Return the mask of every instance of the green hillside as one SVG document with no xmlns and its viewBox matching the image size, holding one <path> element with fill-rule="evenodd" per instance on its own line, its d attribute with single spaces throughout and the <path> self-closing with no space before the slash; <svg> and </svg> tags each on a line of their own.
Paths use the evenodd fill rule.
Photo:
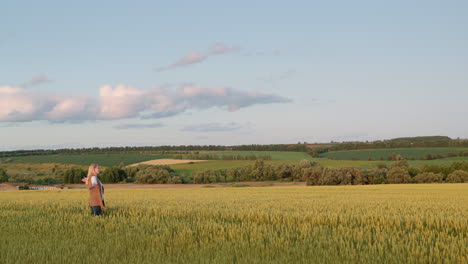
<svg viewBox="0 0 468 264">
<path fill-rule="evenodd" d="M 337 160 L 367 160 L 370 158 L 373 160 L 378 160 L 382 159 L 387 160 L 389 156 L 395 153 L 400 155 L 408 159 L 421 159 L 425 155 L 429 154 L 434 155 L 441 155 L 445 156 L 449 153 L 453 153 L 457 155 L 461 152 L 468 152 L 468 148 L 401 148 L 397 149 L 379 149 L 359 150 L 339 151 L 335 151 L 324 153 L 320 155 L 321 157 L 330 158 Z"/>
<path fill-rule="evenodd" d="M 156 159 L 167 158 L 171 158 L 171 156 L 167 155 L 139 154 L 140 153 L 127 153 L 125 154 L 65 154 L 53 155 L 33 156 L 29 156 L 10 158 L 10 162 L 15 163 L 56 163 L 67 164 L 88 165 L 94 163 L 99 164 L 103 166 L 117 166 L 121 163 L 127 165 L 140 162 Z"/>
</svg>

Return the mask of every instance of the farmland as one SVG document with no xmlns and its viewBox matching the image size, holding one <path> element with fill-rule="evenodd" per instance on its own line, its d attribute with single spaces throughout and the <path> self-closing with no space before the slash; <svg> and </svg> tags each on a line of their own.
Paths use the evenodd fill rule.
<svg viewBox="0 0 468 264">
<path fill-rule="evenodd" d="M 195 171 L 212 170 L 224 169 L 244 167 L 246 166 L 253 165 L 256 161 L 246 160 L 220 160 L 218 161 L 206 161 L 202 163 L 188 164 L 181 164 L 171 165 L 170 167 L 174 169 L 178 174 L 183 173 L 189 174 Z M 291 160 L 287 161 L 281 160 L 269 160 L 264 162 L 267 164 L 278 164 L 283 163 L 296 164 L 301 160 Z"/>
<path fill-rule="evenodd" d="M 64 167 L 72 165 L 76 165 L 85 168 L 92 163 L 97 163 L 103 166 L 117 166 L 121 163 L 127 165 L 159 159 L 173 158 L 173 155 L 150 154 L 146 153 L 129 152 L 129 153 L 91 154 L 70 154 L 44 155 L 15 157 L 3 160 L 9 160 L 8 163 L 0 163 L 0 168 L 6 168 L 9 173 L 27 175 L 33 175 L 33 178 L 38 175 L 46 175 L 51 176 L 51 170 L 55 167 Z M 251 151 L 215 151 L 210 152 L 200 152 L 204 154 L 215 154 L 221 157 L 223 155 L 240 155 L 244 156 L 253 155 L 259 156 L 264 155 L 270 155 L 272 160 L 266 162 L 271 164 L 286 163 L 296 163 L 303 159 L 312 159 L 307 153 L 299 152 Z M 242 167 L 254 164 L 255 160 L 212 160 L 193 164 L 176 164 L 171 166 L 179 174 L 183 173 L 189 174 L 194 171 L 198 171 L 208 169 L 221 169 Z"/>
<path fill-rule="evenodd" d="M 389 166 L 393 163 L 393 161 L 383 160 L 384 161 L 376 160 L 378 161 L 358 160 L 337 160 L 321 158 L 316 158 L 312 160 L 323 166 L 328 167 L 351 167 L 370 168 L 382 164 Z M 449 165 L 455 162 L 459 162 L 468 161 L 468 157 L 458 157 L 448 158 L 429 160 L 409 160 L 408 162 L 410 166 L 415 167 L 419 167 L 427 165 Z"/>
<path fill-rule="evenodd" d="M 336 160 L 367 160 L 370 158 L 373 160 L 378 160 L 382 158 L 386 160 L 391 154 L 395 153 L 400 155 L 408 159 L 419 159 L 425 155 L 429 154 L 434 155 L 445 155 L 448 153 L 457 153 L 457 154 L 461 151 L 468 151 L 468 148 L 400 148 L 398 149 L 379 149 L 359 150 L 339 151 L 335 151 L 322 154 L 321 156 L 327 158 L 332 158 Z"/>
<path fill-rule="evenodd" d="M 92 163 L 97 163 L 103 166 L 117 166 L 121 163 L 124 163 L 126 165 L 150 160 L 166 158 L 172 157 L 168 155 L 142 154 L 135 152 L 128 153 L 92 154 L 64 154 L 54 155 L 32 156 L 27 156 L 10 158 L 12 163 L 56 163 L 67 164 L 88 165 Z"/>
<path fill-rule="evenodd" d="M 164 164 L 165 159 L 180 155 L 174 154 L 178 152 L 162 155 L 161 152 L 152 154 L 148 152 L 141 153 L 137 152 L 128 152 L 126 153 L 90 154 L 63 154 L 28 156 L 4 158 L 0 164 L 0 168 L 5 169 L 10 176 L 12 181 L 27 181 L 32 180 L 36 181 L 41 179 L 52 178 L 58 180 L 62 179 L 63 172 L 69 168 L 78 167 L 84 169 L 92 163 L 97 163 L 104 167 L 119 166 L 120 164 L 129 165 L 141 162 L 149 162 L 155 164 Z M 390 168 L 392 161 L 385 160 L 347 160 L 323 158 L 313 158 L 305 152 L 265 151 L 200 151 L 200 155 L 216 155 L 221 158 L 224 155 L 235 157 L 238 155 L 245 157 L 254 155 L 258 157 L 265 156 L 271 157 L 271 160 L 266 160 L 265 164 L 277 165 L 285 163 L 288 164 L 297 164 L 302 160 L 306 160 L 313 161 L 322 166 L 327 167 L 339 168 L 346 167 L 356 167 L 366 169 L 384 165 Z M 201 162 L 195 161 L 182 164 L 174 164 L 175 162 L 171 162 L 170 167 L 175 170 L 175 174 L 186 178 L 198 171 L 240 168 L 255 164 L 255 160 L 224 160 L 210 160 Z M 409 165 L 413 167 L 421 167 L 427 165 L 443 165 L 450 166 L 453 162 L 468 161 L 468 156 L 459 156 L 455 157 L 430 160 L 409 160 Z M 355 155 L 352 153 L 358 153 L 363 157 L 370 153 L 374 153 L 374 155 L 380 155 L 385 152 L 401 150 L 410 151 L 407 149 L 383 150 L 339 151 L 326 153 L 322 155 L 336 155 L 340 154 L 342 158 L 348 158 Z M 456 151 L 455 148 L 427 148 L 417 150 L 418 155 L 424 153 L 444 153 L 447 151 Z M 399 152 L 407 155 L 410 152 Z M 415 153 L 415 149 L 410 149 Z M 460 151 L 461 147 L 456 150 Z"/>
<path fill-rule="evenodd" d="M 199 153 L 204 154 L 214 154 L 219 156 L 226 155 L 236 155 L 247 156 L 251 155 L 262 156 L 271 156 L 271 160 L 275 160 L 292 161 L 305 159 L 310 160 L 311 156 L 304 152 L 297 152 L 277 151 L 204 151 Z"/>
<path fill-rule="evenodd" d="M 334 263 L 338 262 L 363 263 L 466 263 L 468 255 L 466 244 L 468 237 L 468 184 L 422 184 L 417 185 L 341 186 L 313 187 L 271 187 L 176 189 L 113 189 L 106 191 L 108 207 L 103 217 L 90 218 L 87 206 L 87 192 L 83 190 L 42 191 L 0 192 L 1 245 L 0 256 L 3 263 L 38 263 L 89 262 L 94 261 L 97 255 L 102 263 L 227 263 Z"/>
</svg>

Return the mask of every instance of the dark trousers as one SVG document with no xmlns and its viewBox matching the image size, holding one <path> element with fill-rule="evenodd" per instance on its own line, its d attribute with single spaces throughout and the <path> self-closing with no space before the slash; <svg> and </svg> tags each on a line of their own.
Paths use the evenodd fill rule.
<svg viewBox="0 0 468 264">
<path fill-rule="evenodd" d="M 101 215 L 102 211 L 100 206 L 93 206 L 89 207 L 91 208 L 91 215 L 93 216 L 97 216 Z"/>
</svg>

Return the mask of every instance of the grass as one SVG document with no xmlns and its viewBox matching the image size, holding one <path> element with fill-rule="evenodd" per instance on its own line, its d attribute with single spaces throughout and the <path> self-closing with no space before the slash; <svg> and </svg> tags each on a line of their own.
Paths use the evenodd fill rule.
<svg viewBox="0 0 468 264">
<path fill-rule="evenodd" d="M 368 168 L 377 166 L 379 164 L 384 164 L 389 167 L 394 161 L 381 161 L 347 160 L 333 160 L 321 158 L 317 158 L 312 160 L 325 167 L 355 167 Z M 454 158 L 449 158 L 430 160 L 408 160 L 410 166 L 415 167 L 421 167 L 425 165 L 450 165 L 454 162 L 459 162 L 468 161 L 468 157 L 452 157 Z"/>
<path fill-rule="evenodd" d="M 369 157 L 374 160 L 378 160 L 383 156 L 385 160 L 393 153 L 399 154 L 409 159 L 411 158 L 418 159 L 427 154 L 437 154 L 444 155 L 448 153 L 458 153 L 461 151 L 468 151 L 468 148 L 402 148 L 398 149 L 382 149 L 360 150 L 341 151 L 337 151 L 329 152 L 321 154 L 322 157 L 329 158 L 333 158 L 336 160 L 368 160 Z"/>
<path fill-rule="evenodd" d="M 468 184 L 421 184 L 408 185 L 289 187 L 172 189 L 108 190 L 106 196 L 108 207 L 103 217 L 90 217 L 87 205 L 88 193 L 84 190 L 0 192 L 0 246 L 0 258 L 3 263 L 88 263 L 98 261 L 104 263 L 468 263 L 468 253 L 466 245 L 468 237 Z"/>
<path fill-rule="evenodd" d="M 215 160 L 213 161 L 199 162 L 191 164 L 186 163 L 184 164 L 180 164 L 170 165 L 170 167 L 174 169 L 177 175 L 182 175 L 180 174 L 184 173 L 189 176 L 193 171 L 213 170 L 244 167 L 247 166 L 252 165 L 256 162 L 253 160 Z M 264 162 L 268 164 L 273 164 L 290 163 L 292 164 L 300 162 L 299 160 L 269 160 Z"/>
<path fill-rule="evenodd" d="M 170 158 L 172 156 L 164 155 L 147 154 L 133 153 L 127 153 L 123 154 L 63 154 L 55 155 L 33 156 L 16 157 L 12 158 L 12 163 L 57 163 L 66 164 L 89 165 L 93 163 L 97 163 L 103 166 L 117 166 L 121 163 L 128 165 L 135 163 L 156 159 L 166 158 Z"/>
<path fill-rule="evenodd" d="M 241 155 L 243 156 L 254 155 L 258 156 L 269 155 L 271 156 L 272 160 L 281 160 L 290 161 L 295 160 L 299 161 L 304 159 L 311 160 L 311 156 L 304 152 L 298 152 L 276 151 L 203 151 L 199 153 L 202 154 L 216 154 L 221 157 L 223 155 Z"/>
<path fill-rule="evenodd" d="M 60 178 L 57 173 L 73 168 L 79 168 L 87 170 L 88 166 L 80 165 L 67 164 L 49 163 L 45 163 L 41 164 L 37 163 L 0 163 L 0 168 L 5 169 L 10 177 L 14 177 L 18 179 L 28 179 L 37 180 L 47 178 L 52 178 L 56 179 Z"/>
</svg>

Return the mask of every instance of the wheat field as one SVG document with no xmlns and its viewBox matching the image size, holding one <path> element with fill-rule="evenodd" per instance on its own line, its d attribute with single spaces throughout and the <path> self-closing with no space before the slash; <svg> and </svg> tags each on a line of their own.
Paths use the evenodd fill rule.
<svg viewBox="0 0 468 264">
<path fill-rule="evenodd" d="M 0 263 L 227 263 L 468 263 L 468 184 L 419 184 L 413 185 L 334 186 L 302 187 L 269 187 L 174 189 L 112 189 L 105 192 L 108 207 L 102 217 L 91 217 L 87 205 L 88 194 L 85 189 L 49 191 L 20 191 L 0 192 Z"/>
</svg>

